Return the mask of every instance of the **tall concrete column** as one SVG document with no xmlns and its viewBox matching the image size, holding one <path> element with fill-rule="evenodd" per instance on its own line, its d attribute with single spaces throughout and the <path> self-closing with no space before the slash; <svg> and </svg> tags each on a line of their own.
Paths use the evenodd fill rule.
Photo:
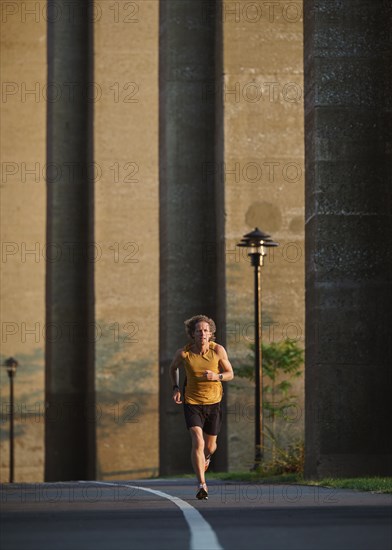
<svg viewBox="0 0 392 550">
<path fill-rule="evenodd" d="M 160 251 L 160 459 L 162 474 L 186 472 L 190 469 L 190 439 L 185 427 L 182 408 L 172 402 L 168 369 L 175 351 L 187 342 L 183 321 L 195 314 L 205 314 L 214 318 L 218 314 L 216 243 L 217 226 L 215 207 L 217 198 L 214 183 L 209 176 L 215 165 L 215 57 L 216 3 L 196 0 L 165 0 L 160 3 Z M 221 458 L 225 445 L 222 437 L 220 446 Z"/>
<path fill-rule="evenodd" d="M 391 292 L 391 242 L 392 230 L 391 207 L 391 77 L 391 6 L 389 2 L 369 0 L 344 2 L 327 0 L 304 0 L 305 53 L 306 231 L 306 374 L 305 392 L 306 412 L 306 472 L 307 477 L 377 475 L 391 475 L 390 425 L 388 412 L 391 390 L 390 384 L 392 307 Z"/>
<path fill-rule="evenodd" d="M 56 0 L 48 5 L 48 85 L 47 122 L 47 259 L 46 310 L 46 392 L 45 477 L 46 481 L 86 479 L 94 477 L 94 372 L 91 352 L 93 344 L 93 283 L 92 270 L 94 254 L 92 231 L 93 210 L 92 175 L 91 113 L 94 94 L 92 68 L 92 19 L 89 9 L 85 5 Z"/>
</svg>

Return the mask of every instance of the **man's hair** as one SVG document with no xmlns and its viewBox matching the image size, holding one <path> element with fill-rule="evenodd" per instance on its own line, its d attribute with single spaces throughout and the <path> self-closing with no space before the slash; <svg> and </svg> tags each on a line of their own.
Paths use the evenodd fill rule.
<svg viewBox="0 0 392 550">
<path fill-rule="evenodd" d="M 211 341 L 215 340 L 215 336 L 216 328 L 215 322 L 210 318 L 204 315 L 197 315 L 192 317 L 184 322 L 185 326 L 186 334 L 192 339 L 194 338 L 194 334 L 197 323 L 201 322 L 205 322 L 209 324 L 210 330 L 212 334 L 210 340 Z"/>
</svg>

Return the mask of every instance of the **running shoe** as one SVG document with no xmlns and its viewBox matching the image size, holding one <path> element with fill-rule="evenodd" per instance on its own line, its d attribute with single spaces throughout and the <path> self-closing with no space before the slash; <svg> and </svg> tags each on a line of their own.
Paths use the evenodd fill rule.
<svg viewBox="0 0 392 550">
<path fill-rule="evenodd" d="M 211 459 L 211 455 L 208 455 L 205 459 L 205 470 L 206 472 L 209 467 Z"/>
<path fill-rule="evenodd" d="M 203 500 L 208 500 L 208 496 L 207 485 L 202 483 L 200 483 L 198 489 L 198 491 L 196 495 L 196 498 L 200 500 L 205 499 Z"/>
</svg>

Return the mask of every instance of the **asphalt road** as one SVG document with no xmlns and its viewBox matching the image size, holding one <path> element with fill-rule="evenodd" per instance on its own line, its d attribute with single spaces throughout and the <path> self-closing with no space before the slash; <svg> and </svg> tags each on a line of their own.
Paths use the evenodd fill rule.
<svg viewBox="0 0 392 550">
<path fill-rule="evenodd" d="M 78 482 L 1 485 L 1 524 L 0 545 L 3 550 L 205 550 L 392 550 L 392 523 L 391 512 L 392 496 L 344 490 L 295 485 L 263 485 L 229 482 L 209 482 L 209 501 L 195 500 L 195 482 L 181 479 L 113 482 Z"/>
</svg>

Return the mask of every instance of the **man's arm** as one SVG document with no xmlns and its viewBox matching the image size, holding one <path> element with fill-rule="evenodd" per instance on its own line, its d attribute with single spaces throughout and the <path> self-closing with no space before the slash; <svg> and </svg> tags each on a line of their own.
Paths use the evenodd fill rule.
<svg viewBox="0 0 392 550">
<path fill-rule="evenodd" d="M 173 400 L 178 404 L 182 404 L 181 398 L 181 394 L 179 386 L 179 369 L 183 364 L 183 350 L 179 349 L 175 354 L 169 369 L 169 374 L 171 383 L 173 387 Z"/>
</svg>

